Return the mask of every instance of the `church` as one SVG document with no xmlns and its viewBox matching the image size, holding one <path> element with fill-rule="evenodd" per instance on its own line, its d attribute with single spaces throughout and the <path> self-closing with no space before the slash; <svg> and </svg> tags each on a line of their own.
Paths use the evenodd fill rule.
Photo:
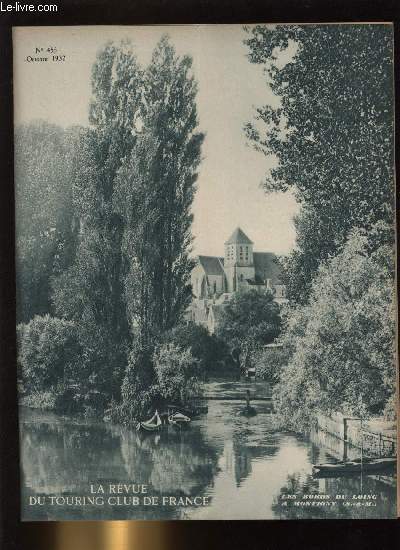
<svg viewBox="0 0 400 550">
<path fill-rule="evenodd" d="M 233 295 L 237 292 L 253 289 L 259 292 L 271 292 L 276 302 L 280 304 L 288 302 L 285 296 L 285 288 L 280 279 L 281 271 L 274 254 L 270 252 L 256 252 L 252 250 L 254 244 L 239 226 L 225 243 L 225 250 L 224 257 L 199 255 L 196 260 L 196 265 L 192 271 L 191 280 L 193 299 L 188 312 L 188 318 L 195 323 L 207 327 L 211 334 L 215 332 L 221 312 Z"/>
</svg>

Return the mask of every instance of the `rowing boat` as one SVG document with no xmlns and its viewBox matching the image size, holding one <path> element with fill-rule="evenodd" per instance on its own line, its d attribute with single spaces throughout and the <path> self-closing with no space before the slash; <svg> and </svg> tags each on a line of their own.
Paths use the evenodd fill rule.
<svg viewBox="0 0 400 550">
<path fill-rule="evenodd" d="M 369 473 L 383 471 L 389 469 L 393 469 L 396 465 L 396 457 L 387 457 L 385 458 L 370 458 L 362 460 L 358 459 L 352 461 L 329 464 L 331 463 L 315 465 L 313 467 L 313 474 L 317 477 L 340 475 L 357 472 Z"/>
<path fill-rule="evenodd" d="M 182 413 L 178 412 L 177 412 L 170 414 L 168 417 L 169 424 L 180 428 L 188 426 L 190 422 L 190 418 Z"/>
<path fill-rule="evenodd" d="M 181 405 L 175 404 L 168 404 L 167 409 L 168 407 L 168 414 L 175 412 L 179 412 L 188 416 L 191 418 L 198 416 L 202 414 L 206 414 L 208 411 L 208 406 L 205 404 L 194 404 L 189 408 Z"/>
<path fill-rule="evenodd" d="M 143 431 L 150 432 L 159 431 L 161 427 L 162 423 L 160 416 L 157 410 L 156 410 L 154 414 L 150 419 L 146 421 L 138 422 L 136 428 L 139 431 Z"/>
</svg>

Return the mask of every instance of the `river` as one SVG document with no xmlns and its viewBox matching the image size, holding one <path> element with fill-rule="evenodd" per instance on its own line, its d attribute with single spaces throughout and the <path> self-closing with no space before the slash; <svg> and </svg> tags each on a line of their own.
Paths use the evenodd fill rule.
<svg viewBox="0 0 400 550">
<path fill-rule="evenodd" d="M 189 429 L 180 432 L 169 426 L 160 433 L 141 435 L 134 430 L 113 424 L 22 408 L 20 415 L 20 428 L 22 463 L 22 514 L 24 520 L 101 519 L 246 519 L 311 518 L 329 517 L 356 518 L 396 517 L 396 492 L 394 475 L 312 479 L 312 464 L 337 461 L 332 443 L 328 445 L 325 438 L 323 444 L 314 436 L 313 441 L 295 434 L 276 430 L 268 401 L 252 401 L 259 414 L 249 419 L 240 415 L 243 401 L 209 399 L 209 413 L 193 420 Z M 109 500 L 109 487 L 119 483 L 146 485 L 146 495 L 158 498 L 156 506 Z M 173 506 L 168 498 L 188 497 L 199 497 L 194 505 Z M 91 497 L 84 505 L 66 500 L 66 496 Z M 322 504 L 315 495 L 325 495 L 332 504 Z M 310 493 L 314 504 L 303 504 Z M 337 495 L 345 496 L 343 501 L 337 501 Z M 97 505 L 93 504 L 93 497 L 98 496 Z M 366 495 L 363 501 L 359 495 Z"/>
</svg>

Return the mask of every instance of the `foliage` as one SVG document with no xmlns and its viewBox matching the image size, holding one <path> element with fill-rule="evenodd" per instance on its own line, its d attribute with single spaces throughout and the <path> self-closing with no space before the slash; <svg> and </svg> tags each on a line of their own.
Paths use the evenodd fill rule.
<svg viewBox="0 0 400 550">
<path fill-rule="evenodd" d="M 125 157 L 129 155 L 135 140 L 133 129 L 135 113 L 139 105 L 142 74 L 135 57 L 127 45 L 116 46 L 110 43 L 98 53 L 92 72 L 92 96 L 89 119 L 92 127 L 81 133 L 73 183 L 73 194 L 74 206 L 80 221 L 79 243 L 74 264 L 53 282 L 53 299 L 57 313 L 68 319 L 74 320 L 79 326 L 79 335 L 84 353 L 83 359 L 86 372 L 97 375 L 97 388 L 111 396 L 119 397 L 121 383 L 127 359 L 128 341 L 128 327 L 123 296 L 121 249 L 122 221 L 114 211 L 113 198 L 116 175 Z"/>
<path fill-rule="evenodd" d="M 320 411 L 329 414 L 338 410 L 346 414 L 365 416 L 381 412 L 393 394 L 395 386 L 394 346 L 395 326 L 392 270 L 388 267 L 392 262 L 392 252 L 390 247 L 383 247 L 375 253 L 368 253 L 368 238 L 361 231 L 354 231 L 342 251 L 334 258 L 322 265 L 314 282 L 309 304 L 293 311 L 289 317 L 283 341 L 290 342 L 290 360 L 283 370 L 274 394 L 274 403 L 277 411 L 292 428 L 299 429 L 307 428 L 316 412 Z"/>
<path fill-rule="evenodd" d="M 352 228 L 358 226 L 369 231 L 383 222 L 390 230 L 376 232 L 369 244 L 375 250 L 385 243 L 393 243 L 393 40 L 391 28 L 385 25 L 339 25 L 335 26 L 315 25 L 280 25 L 276 27 L 257 26 L 248 31 L 249 60 L 263 65 L 267 83 L 277 98 L 277 107 L 264 106 L 257 109 L 256 122 L 246 125 L 247 136 L 256 149 L 268 156 L 275 155 L 279 163 L 266 177 L 264 184 L 267 191 L 280 191 L 293 190 L 302 208 L 297 220 L 298 250 L 290 257 L 286 266 L 286 282 L 289 297 L 298 303 L 306 303 L 311 287 L 310 282 L 316 273 L 320 262 L 335 254 L 345 242 Z"/>
<path fill-rule="evenodd" d="M 174 403 L 183 404 L 188 404 L 192 398 L 197 397 L 201 394 L 201 372 L 199 362 L 188 349 L 183 350 L 171 343 L 167 343 L 156 348 L 153 359 L 156 376 L 157 391 L 164 400 Z"/>
<path fill-rule="evenodd" d="M 282 269 L 282 282 L 285 286 L 287 295 L 290 300 L 298 304 L 305 304 L 308 300 L 312 285 L 312 281 L 322 259 L 328 259 L 333 254 L 340 237 L 336 233 L 336 228 L 327 219 L 323 212 L 308 205 L 303 205 L 298 215 L 294 217 L 294 224 L 296 231 L 296 248 L 288 256 L 279 258 Z"/>
<path fill-rule="evenodd" d="M 120 421 L 126 424 L 130 424 L 139 418 L 148 413 L 155 396 L 153 385 L 155 377 L 152 357 L 153 347 L 145 347 L 140 343 L 137 340 L 130 354 L 128 364 L 121 389 L 122 400 L 116 412 Z"/>
<path fill-rule="evenodd" d="M 395 392 L 393 392 L 393 393 L 389 398 L 385 406 L 383 413 L 385 420 L 395 422 L 397 418 L 397 411 L 399 410 L 398 405 L 398 400 Z"/>
<path fill-rule="evenodd" d="M 216 332 L 217 336 L 225 342 L 230 350 L 231 356 L 236 365 L 240 365 L 242 372 L 247 368 L 254 353 L 261 346 L 270 343 L 280 334 L 281 322 L 279 307 L 273 300 L 273 295 L 269 292 L 262 293 L 252 290 L 235 294 L 222 312 L 220 321 Z"/>
<path fill-rule="evenodd" d="M 122 402 L 112 400 L 106 414 L 107 419 L 124 424 L 130 425 L 135 423 L 138 418 L 143 418 L 150 414 L 154 406 L 162 407 L 167 401 L 179 404 L 188 404 L 191 398 L 201 396 L 201 380 L 202 374 L 199 361 L 192 355 L 189 349 L 183 350 L 172 343 L 160 343 L 151 356 L 150 348 L 145 349 L 140 345 L 131 354 L 127 370 L 122 387 Z"/>
<path fill-rule="evenodd" d="M 189 56 L 178 57 L 168 39 L 164 37 L 156 47 L 150 64 L 144 74 L 144 90 L 137 120 L 136 142 L 121 168 L 116 185 L 114 207 L 123 221 L 122 251 L 126 269 L 124 280 L 125 294 L 129 322 L 146 345 L 156 338 L 158 334 L 173 327 L 181 318 L 191 298 L 189 281 L 193 262 L 189 257 L 192 239 L 191 230 L 192 216 L 191 212 L 203 135 L 196 132 L 197 118 L 195 99 L 197 92 L 197 85 L 191 72 L 192 60 Z"/>
<path fill-rule="evenodd" d="M 21 324 L 17 326 L 18 342 L 18 364 L 25 392 L 43 392 L 55 386 L 63 381 L 75 380 L 79 373 L 79 360 L 81 353 L 77 335 L 76 327 L 73 322 L 53 317 L 47 314 L 43 316 L 35 316 L 28 324 Z"/>
<path fill-rule="evenodd" d="M 155 378 L 152 358 L 156 341 L 165 330 L 169 330 L 181 319 L 190 299 L 192 204 L 203 135 L 196 132 L 197 118 L 196 103 L 197 85 L 192 74 L 192 58 L 178 56 L 165 36 L 157 46 L 147 69 L 140 67 L 129 43 L 108 44 L 98 52 L 92 71 L 92 97 L 89 110 L 89 128 L 64 131 L 43 123 L 20 129 L 17 135 L 18 187 L 20 242 L 18 246 L 21 278 L 17 287 L 24 296 L 33 296 L 28 305 L 21 304 L 22 317 L 28 320 L 33 313 L 55 311 L 62 326 L 74 328 L 80 353 L 80 370 L 66 398 L 88 413 L 104 410 L 106 402 L 113 403 L 112 408 L 125 422 L 144 412 L 155 398 L 153 385 Z M 34 391 L 39 391 L 34 384 L 49 386 L 61 394 L 65 389 L 59 388 L 62 363 L 48 347 L 49 356 L 33 366 L 25 360 L 29 354 L 26 343 L 22 345 L 24 375 Z M 40 367 L 43 371 L 35 383 L 31 371 Z M 66 242 L 71 243 L 71 251 L 66 250 Z"/>
<path fill-rule="evenodd" d="M 53 387 L 51 390 L 41 391 L 35 391 L 27 395 L 20 398 L 20 404 L 27 407 L 33 408 L 37 408 L 43 410 L 55 410 L 56 408 L 57 395 Z"/>
<path fill-rule="evenodd" d="M 192 354 L 199 362 L 199 369 L 204 379 L 212 373 L 218 373 L 223 367 L 228 351 L 224 342 L 214 335 L 210 335 L 206 328 L 192 322 L 180 324 L 163 335 L 163 342 L 167 343 L 171 343 L 183 350 L 189 350 Z"/>
<path fill-rule="evenodd" d="M 36 314 L 42 315 L 50 311 L 50 284 L 53 277 L 58 275 L 73 259 L 76 243 L 76 221 L 72 205 L 71 182 L 79 129 L 74 127 L 67 130 L 43 121 L 36 121 L 31 123 L 18 126 L 15 132 L 15 190 L 17 207 L 16 212 L 16 261 L 17 283 L 17 322 L 26 322 Z"/>
<path fill-rule="evenodd" d="M 49 410 L 63 414 L 71 414 L 82 413 L 86 416 L 99 416 L 104 408 L 104 400 L 95 404 L 95 407 L 91 405 L 92 399 L 90 392 L 84 393 L 78 384 L 70 384 L 62 382 L 58 382 L 57 384 L 52 386 L 48 389 L 41 391 L 33 391 L 24 395 L 20 395 L 20 404 L 27 407 L 36 408 L 43 410 Z"/>
<path fill-rule="evenodd" d="M 276 384 L 279 381 L 281 373 L 287 361 L 288 357 L 287 351 L 280 348 L 265 348 L 257 351 L 254 355 L 252 362 L 256 370 L 256 377 L 260 379 L 265 380 L 272 384 Z"/>
</svg>

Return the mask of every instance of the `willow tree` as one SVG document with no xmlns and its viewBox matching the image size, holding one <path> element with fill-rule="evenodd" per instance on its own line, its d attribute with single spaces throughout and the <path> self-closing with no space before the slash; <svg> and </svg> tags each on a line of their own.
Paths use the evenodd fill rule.
<svg viewBox="0 0 400 550">
<path fill-rule="evenodd" d="M 278 159 L 277 167 L 267 174 L 264 183 L 266 192 L 293 190 L 302 208 L 297 221 L 298 251 L 289 258 L 286 268 L 288 290 L 295 301 L 307 302 L 311 282 L 321 261 L 336 253 L 345 242 L 352 228 L 356 226 L 371 231 L 370 247 L 372 251 L 393 240 L 393 35 L 390 25 L 306 25 L 255 26 L 248 32 L 249 62 L 262 65 L 269 86 L 278 99 L 276 107 L 267 105 L 258 107 L 254 122 L 246 125 L 247 136 L 256 149 L 267 156 L 272 155 Z"/>
<path fill-rule="evenodd" d="M 190 257 L 192 238 L 191 231 L 192 217 L 191 208 L 196 188 L 197 171 L 203 135 L 196 130 L 198 125 L 196 103 L 197 85 L 191 70 L 192 62 L 190 57 L 177 55 L 168 38 L 164 37 L 156 47 L 150 64 L 145 72 L 141 106 L 136 117 L 136 142 L 120 170 L 114 200 L 115 209 L 123 221 L 122 251 L 126 272 L 124 278 L 125 298 L 129 322 L 136 339 L 124 385 L 126 401 L 132 402 L 132 386 L 147 389 L 153 376 L 151 372 L 151 357 L 158 335 L 174 326 L 181 318 L 191 298 L 190 275 L 193 263 Z"/>
</svg>

